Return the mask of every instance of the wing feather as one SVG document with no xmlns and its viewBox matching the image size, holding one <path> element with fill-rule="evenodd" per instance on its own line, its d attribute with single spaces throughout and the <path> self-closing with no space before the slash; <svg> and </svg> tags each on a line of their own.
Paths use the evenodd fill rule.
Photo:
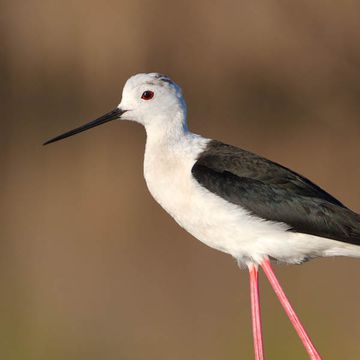
<svg viewBox="0 0 360 360">
<path fill-rule="evenodd" d="M 212 140 L 208 145 L 206 150 L 201 154 L 192 169 L 193 176 L 205 188 L 228 201 L 241 206 L 256 216 L 268 220 L 286 223 L 292 231 L 314 235 L 354 244 L 360 245 L 360 216 L 344 206 L 341 202 L 304 177 L 282 166 L 247 151 Z"/>
</svg>

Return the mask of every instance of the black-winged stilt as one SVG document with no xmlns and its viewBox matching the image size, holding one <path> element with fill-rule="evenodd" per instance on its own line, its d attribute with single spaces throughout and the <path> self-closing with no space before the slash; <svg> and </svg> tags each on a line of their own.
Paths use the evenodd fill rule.
<svg viewBox="0 0 360 360">
<path fill-rule="evenodd" d="M 186 107 L 180 87 L 168 77 L 157 73 L 136 74 L 128 80 L 124 87 L 121 102 L 117 108 L 101 117 L 82 126 L 49 140 L 46 145 L 115 119 L 135 121 L 145 126 L 147 137 L 144 162 L 144 174 L 148 188 L 155 199 L 179 224 L 195 237 L 207 245 L 234 256 L 240 266 L 247 266 L 249 270 L 255 359 L 260 360 L 264 359 L 261 324 L 258 282 L 258 266 L 261 266 L 312 360 L 322 359 L 291 306 L 272 269 L 270 260 L 294 264 L 318 257 L 343 256 L 360 257 L 360 217 L 318 186 L 300 175 L 276 163 L 244 150 L 193 134 L 188 129 L 186 119 Z"/>
</svg>

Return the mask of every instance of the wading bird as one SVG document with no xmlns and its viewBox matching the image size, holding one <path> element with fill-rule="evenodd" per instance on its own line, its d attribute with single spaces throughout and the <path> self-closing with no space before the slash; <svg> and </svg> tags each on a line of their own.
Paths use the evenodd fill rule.
<svg viewBox="0 0 360 360">
<path fill-rule="evenodd" d="M 134 121 L 144 125 L 147 135 L 144 162 L 144 175 L 149 190 L 157 202 L 174 218 L 177 223 L 204 244 L 233 256 L 241 267 L 248 267 L 250 275 L 250 286 L 255 359 L 260 360 L 264 358 L 260 311 L 258 280 L 258 266 L 263 269 L 267 277 L 312 360 L 320 360 L 320 356 L 290 304 L 271 267 L 271 260 L 291 264 L 299 264 L 307 260 L 318 257 L 343 256 L 360 257 L 360 216 L 309 180 L 285 167 L 245 150 L 194 134 L 188 130 L 186 105 L 180 87 L 167 76 L 155 73 L 133 75 L 124 86 L 121 103 L 112 111 L 97 119 L 45 142 L 46 145 L 115 119 Z"/>
</svg>

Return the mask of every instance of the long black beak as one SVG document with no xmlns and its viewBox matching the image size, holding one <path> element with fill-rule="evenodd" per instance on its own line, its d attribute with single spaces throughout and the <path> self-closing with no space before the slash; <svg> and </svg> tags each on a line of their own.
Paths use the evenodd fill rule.
<svg viewBox="0 0 360 360">
<path fill-rule="evenodd" d="M 46 145 L 63 139 L 79 133 L 89 129 L 105 123 L 120 118 L 122 114 L 126 112 L 126 110 L 122 110 L 118 108 L 117 108 L 107 113 L 99 118 L 79 127 L 64 133 L 53 138 L 45 142 L 43 145 Z"/>
</svg>

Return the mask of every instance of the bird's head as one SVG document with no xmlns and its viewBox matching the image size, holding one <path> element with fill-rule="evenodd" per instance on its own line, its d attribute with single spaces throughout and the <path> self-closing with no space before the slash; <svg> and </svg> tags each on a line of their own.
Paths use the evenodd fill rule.
<svg viewBox="0 0 360 360">
<path fill-rule="evenodd" d="M 150 123 L 159 119 L 161 120 L 165 118 L 170 119 L 176 117 L 180 112 L 182 116 L 186 110 L 186 106 L 183 99 L 181 88 L 167 76 L 156 73 L 151 73 L 147 74 L 138 74 L 131 77 L 126 83 L 123 90 L 121 103 L 118 108 L 125 110 L 124 118 L 138 122 L 147 127 Z"/>
<path fill-rule="evenodd" d="M 121 102 L 116 108 L 99 118 L 84 125 L 48 140 L 45 144 L 51 143 L 63 139 L 104 123 L 117 119 L 135 121 L 145 126 L 147 132 L 162 133 L 174 132 L 187 130 L 186 119 L 186 105 L 182 95 L 181 88 L 167 76 L 157 73 L 144 73 L 132 76 L 127 81 L 123 89 Z"/>
</svg>

